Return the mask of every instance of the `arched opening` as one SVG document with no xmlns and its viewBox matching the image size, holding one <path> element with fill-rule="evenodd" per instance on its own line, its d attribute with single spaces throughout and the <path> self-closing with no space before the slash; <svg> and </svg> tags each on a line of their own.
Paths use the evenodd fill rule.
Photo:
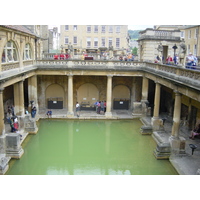
<svg viewBox="0 0 200 200">
<path fill-rule="evenodd" d="M 130 90 L 127 86 L 123 85 L 118 85 L 113 88 L 113 93 L 112 91 L 113 97 L 113 109 L 127 109 L 127 110 L 129 109 L 130 99 Z"/>
<path fill-rule="evenodd" d="M 18 57 L 17 47 L 16 46 L 14 42 L 10 40 L 11 41 L 8 41 L 4 47 L 2 55 L 2 63 L 4 63 L 15 62 L 19 60 Z"/>
<path fill-rule="evenodd" d="M 59 86 L 61 85 L 55 84 L 53 84 L 47 87 L 45 97 L 46 95 L 47 108 L 50 109 L 63 109 L 64 95 L 64 91 L 63 87 Z"/>
<path fill-rule="evenodd" d="M 94 84 L 90 83 L 86 83 L 82 85 L 78 88 L 77 93 L 77 100 L 80 104 L 82 108 L 83 109 L 88 110 L 92 108 L 94 108 L 94 104 L 98 99 L 99 101 L 99 92 L 97 88 Z"/>
</svg>

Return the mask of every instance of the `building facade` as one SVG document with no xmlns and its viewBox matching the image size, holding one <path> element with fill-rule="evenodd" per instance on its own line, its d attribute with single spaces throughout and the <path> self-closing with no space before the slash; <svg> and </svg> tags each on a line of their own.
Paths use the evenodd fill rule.
<svg viewBox="0 0 200 200">
<path fill-rule="evenodd" d="M 200 25 L 195 25 L 191 26 L 184 26 L 180 28 L 181 32 L 181 39 L 182 37 L 185 41 L 185 42 L 187 49 L 187 56 L 191 51 L 191 53 L 199 58 L 200 58 L 200 41 L 199 43 L 200 37 L 199 33 L 200 29 Z"/>
<path fill-rule="evenodd" d="M 140 32 L 140 35 L 138 41 L 138 59 L 141 61 L 147 61 L 154 62 L 157 56 L 158 56 L 162 59 L 163 63 L 166 63 L 166 59 L 169 55 L 173 57 L 174 55 L 174 50 L 173 48 L 176 44 L 177 48 L 177 53 L 178 51 L 178 47 L 181 41 L 180 34 L 180 30 L 175 26 L 155 26 L 155 28 L 154 29 L 150 28 Z"/>
<path fill-rule="evenodd" d="M 106 50 L 113 49 L 115 55 L 121 54 L 122 52 L 125 53 L 128 47 L 128 26 L 126 25 L 61 25 L 60 30 L 60 47 L 66 54 L 69 50 L 69 45 L 73 45 L 73 54 L 75 55 L 79 55 L 83 53 L 84 52 L 91 53 L 102 53 L 106 51 Z"/>
</svg>

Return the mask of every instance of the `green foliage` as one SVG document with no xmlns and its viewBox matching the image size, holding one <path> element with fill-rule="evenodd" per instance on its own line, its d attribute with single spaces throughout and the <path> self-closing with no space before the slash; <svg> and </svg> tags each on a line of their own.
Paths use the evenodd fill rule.
<svg viewBox="0 0 200 200">
<path fill-rule="evenodd" d="M 132 50 L 132 54 L 137 55 L 137 52 L 138 48 L 136 47 L 135 46 Z"/>
<path fill-rule="evenodd" d="M 128 30 L 128 34 L 130 35 L 131 39 L 137 40 L 139 37 L 139 32 L 142 30 Z"/>
</svg>

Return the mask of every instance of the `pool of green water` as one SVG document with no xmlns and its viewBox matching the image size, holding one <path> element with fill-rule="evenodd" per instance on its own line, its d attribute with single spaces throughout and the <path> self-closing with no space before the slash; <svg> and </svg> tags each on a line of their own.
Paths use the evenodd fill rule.
<svg viewBox="0 0 200 200">
<path fill-rule="evenodd" d="M 156 147 L 156 143 L 150 135 L 145 136 L 140 134 L 140 128 L 142 125 L 139 120 L 65 120 L 40 120 L 38 126 L 39 130 L 37 135 L 29 135 L 24 142 L 22 146 L 25 152 L 23 156 L 18 160 L 12 159 L 9 164 L 10 168 L 6 174 L 9 175 L 174 175 L 178 173 L 176 171 L 168 160 L 158 160 L 154 157 L 153 152 Z"/>
</svg>

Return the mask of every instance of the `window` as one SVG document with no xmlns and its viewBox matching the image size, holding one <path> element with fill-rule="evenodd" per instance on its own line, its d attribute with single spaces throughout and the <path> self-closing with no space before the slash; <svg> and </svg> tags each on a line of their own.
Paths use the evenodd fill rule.
<svg viewBox="0 0 200 200">
<path fill-rule="evenodd" d="M 195 39 L 199 38 L 198 37 L 198 29 L 195 29 Z"/>
<path fill-rule="evenodd" d="M 69 25 L 65 25 L 65 31 L 68 31 L 69 29 Z"/>
<path fill-rule="evenodd" d="M 196 57 L 197 53 L 197 45 L 195 43 L 194 48 L 194 54 Z"/>
<path fill-rule="evenodd" d="M 69 43 L 69 39 L 70 38 L 66 37 L 65 38 L 64 44 L 68 44 Z"/>
<path fill-rule="evenodd" d="M 94 38 L 94 47 L 98 47 L 98 38 Z"/>
<path fill-rule="evenodd" d="M 119 48 L 120 46 L 120 38 L 116 38 L 116 48 Z"/>
<path fill-rule="evenodd" d="M 87 26 L 87 33 L 91 33 L 91 26 Z"/>
<path fill-rule="evenodd" d="M 104 47 L 105 47 L 105 38 L 102 38 L 101 41 L 101 46 Z"/>
<path fill-rule="evenodd" d="M 74 29 L 76 32 L 77 28 L 77 25 L 74 25 L 73 27 L 73 31 Z"/>
<path fill-rule="evenodd" d="M 74 36 L 73 40 L 73 44 L 77 44 L 77 36 Z"/>
<path fill-rule="evenodd" d="M 112 46 L 112 38 L 109 38 L 109 42 L 108 46 Z"/>
<path fill-rule="evenodd" d="M 116 26 L 116 33 L 120 33 L 120 26 Z"/>
<path fill-rule="evenodd" d="M 91 47 L 91 38 L 87 38 L 87 47 Z"/>
<path fill-rule="evenodd" d="M 113 26 L 109 26 L 109 33 L 113 33 Z"/>
<path fill-rule="evenodd" d="M 23 60 L 28 60 L 32 59 L 31 51 L 30 44 L 26 44 L 24 50 L 23 56 Z"/>
<path fill-rule="evenodd" d="M 182 38 L 184 38 L 184 31 L 181 31 L 180 36 Z"/>
<path fill-rule="evenodd" d="M 97 33 L 98 33 L 98 25 L 95 25 L 94 28 L 94 32 Z"/>
<path fill-rule="evenodd" d="M 105 25 L 102 25 L 101 29 L 102 27 L 101 32 L 104 33 L 105 33 Z"/>
<path fill-rule="evenodd" d="M 18 61 L 17 52 L 16 46 L 15 45 L 12 41 L 8 41 L 3 50 L 2 57 L 2 63 L 11 62 Z"/>
<path fill-rule="evenodd" d="M 188 45 L 188 46 L 187 50 L 189 55 L 190 52 L 190 45 Z"/>
</svg>

